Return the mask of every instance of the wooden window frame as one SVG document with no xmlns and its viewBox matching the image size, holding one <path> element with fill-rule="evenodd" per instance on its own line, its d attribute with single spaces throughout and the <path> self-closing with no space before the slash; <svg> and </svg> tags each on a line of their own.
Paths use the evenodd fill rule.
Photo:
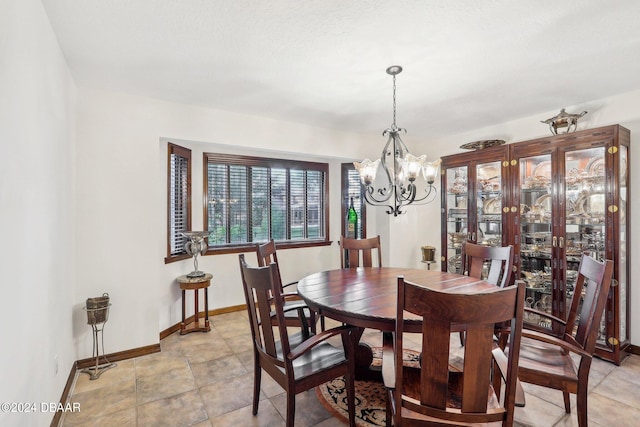
<svg viewBox="0 0 640 427">
<path fill-rule="evenodd" d="M 191 258 L 184 250 L 178 253 L 172 253 L 172 246 L 171 242 L 172 236 L 172 225 L 175 226 L 172 222 L 172 198 L 174 195 L 171 190 L 172 184 L 172 177 L 174 174 L 172 163 L 172 156 L 178 156 L 186 159 L 187 163 L 186 210 L 186 231 L 191 230 L 192 218 L 192 212 L 191 181 L 192 173 L 191 150 L 187 148 L 168 142 L 167 169 L 167 255 L 165 258 L 165 264 L 185 259 Z"/>
<path fill-rule="evenodd" d="M 321 225 L 324 236 L 317 239 L 276 240 L 279 249 L 295 248 L 330 245 L 329 235 L 329 165 L 325 163 L 312 162 L 262 157 L 214 153 L 203 153 L 203 230 L 209 230 L 209 211 L 208 176 L 209 164 L 219 164 L 250 167 L 254 166 L 268 168 L 270 173 L 271 169 L 303 170 L 308 171 L 320 171 L 323 175 L 323 187 L 321 191 L 321 198 L 324 206 L 321 214 Z M 209 245 L 206 255 L 236 253 L 254 251 L 256 243 L 260 243 L 264 241 L 252 241 L 244 243 L 227 243 L 223 245 Z M 290 237 L 292 220 L 289 209 L 287 209 L 286 220 L 286 235 Z M 249 186 L 250 174 L 248 174 L 247 188 Z M 248 208 L 246 213 L 249 217 L 251 212 Z M 271 237 L 271 230 L 269 230 L 269 240 Z M 247 197 L 247 205 L 249 202 L 250 197 Z M 287 185 L 291 184 L 287 180 Z M 289 200 L 287 205 L 291 205 Z"/>
<path fill-rule="evenodd" d="M 351 193 L 350 194 L 349 171 L 355 171 L 354 163 L 341 163 L 341 170 L 341 231 L 343 236 L 346 236 L 346 221 L 347 213 L 349 208 Z M 367 238 L 366 227 L 366 204 L 364 196 L 365 187 L 360 184 L 360 189 L 359 202 L 353 202 L 359 204 L 360 209 L 359 210 L 360 214 L 359 216 L 360 226 L 358 238 Z"/>
</svg>

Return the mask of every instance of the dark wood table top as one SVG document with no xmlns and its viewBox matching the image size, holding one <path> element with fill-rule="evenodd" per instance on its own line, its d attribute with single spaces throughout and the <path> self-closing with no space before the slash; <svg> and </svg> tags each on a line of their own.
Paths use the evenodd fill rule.
<svg viewBox="0 0 640 427">
<path fill-rule="evenodd" d="M 330 318 L 358 327 L 378 329 L 384 332 L 394 332 L 397 300 L 397 276 L 402 275 L 407 280 L 435 290 L 456 293 L 472 293 L 497 291 L 498 287 L 485 281 L 458 274 L 420 269 L 402 268 L 373 268 L 339 269 L 315 273 L 305 277 L 298 282 L 297 288 L 300 295 L 311 308 Z M 420 332 L 420 322 L 414 317 L 407 315 L 405 327 L 412 332 Z"/>
</svg>

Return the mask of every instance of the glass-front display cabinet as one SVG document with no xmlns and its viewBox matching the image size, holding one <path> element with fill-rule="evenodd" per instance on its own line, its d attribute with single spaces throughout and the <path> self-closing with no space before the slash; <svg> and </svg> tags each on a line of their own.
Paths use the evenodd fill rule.
<svg viewBox="0 0 640 427">
<path fill-rule="evenodd" d="M 563 319 L 567 317 L 582 253 L 599 260 L 610 259 L 614 261 L 614 278 L 599 331 L 596 354 L 617 364 L 627 355 L 630 343 L 629 312 L 630 268 L 629 263 L 629 218 L 627 214 L 629 154 L 630 135 L 628 129 L 616 125 L 509 144 L 506 156 L 487 160 L 484 152 L 464 153 L 443 158 L 443 227 L 447 231 L 442 253 L 447 255 L 442 270 L 456 271 L 462 238 L 479 243 L 513 245 L 515 250 L 514 278 L 524 280 L 527 288 L 526 305 Z M 475 157 L 479 160 L 468 162 L 466 179 L 475 181 L 467 187 L 467 211 L 455 209 L 465 203 L 456 187 L 456 179 L 463 176 L 465 162 Z M 531 315 L 524 320 L 545 327 L 550 326 L 544 319 Z M 494 177 L 492 166 L 499 163 L 503 165 L 499 180 Z M 497 181 L 495 188 L 503 190 L 493 194 L 493 183 Z M 480 173 L 481 166 L 489 173 Z"/>
<path fill-rule="evenodd" d="M 504 174 L 508 167 L 506 146 L 493 149 L 486 149 L 481 154 L 469 153 L 442 160 L 442 227 L 446 232 L 442 238 L 442 258 L 443 270 L 459 273 L 461 264 L 461 248 L 464 241 L 494 246 L 503 246 L 503 204 L 506 193 L 505 178 Z"/>
</svg>

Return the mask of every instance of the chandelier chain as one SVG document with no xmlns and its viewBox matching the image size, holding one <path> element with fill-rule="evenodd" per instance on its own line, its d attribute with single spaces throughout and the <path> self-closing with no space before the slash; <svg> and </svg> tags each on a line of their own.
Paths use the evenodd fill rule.
<svg viewBox="0 0 640 427">
<path fill-rule="evenodd" d="M 395 129 L 396 125 L 396 76 L 394 73 L 393 78 L 393 126 Z"/>
</svg>

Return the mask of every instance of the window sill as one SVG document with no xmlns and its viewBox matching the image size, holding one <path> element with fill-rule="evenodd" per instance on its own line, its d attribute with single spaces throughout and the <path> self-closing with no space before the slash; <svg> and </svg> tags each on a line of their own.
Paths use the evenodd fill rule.
<svg viewBox="0 0 640 427">
<path fill-rule="evenodd" d="M 250 252 L 255 252 L 257 243 L 267 243 L 265 242 L 256 242 L 256 243 L 237 245 L 232 245 L 209 247 L 205 255 L 213 255 L 226 254 Z M 321 241 L 311 241 L 289 242 L 276 242 L 276 246 L 278 250 L 285 249 L 291 249 L 313 247 L 328 246 L 332 244 L 332 241 L 328 240 L 323 240 Z"/>
<path fill-rule="evenodd" d="M 184 254 L 180 254 L 176 255 L 168 256 L 164 258 L 164 263 L 167 264 L 187 259 L 191 259 L 192 257 L 185 253 Z"/>
</svg>

